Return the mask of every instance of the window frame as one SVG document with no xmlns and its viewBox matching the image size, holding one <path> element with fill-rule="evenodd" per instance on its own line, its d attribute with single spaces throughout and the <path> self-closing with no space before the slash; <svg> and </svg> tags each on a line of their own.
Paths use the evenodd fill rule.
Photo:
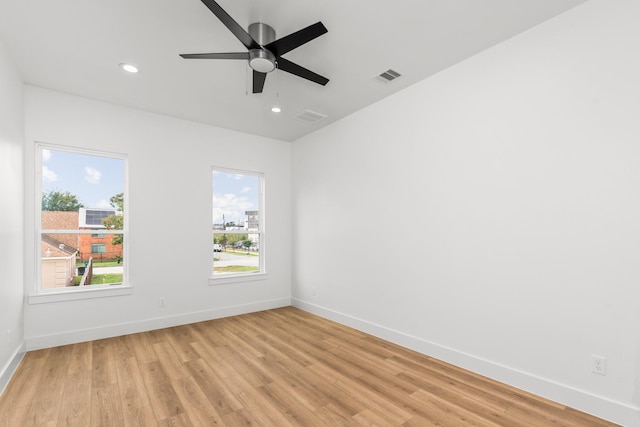
<svg viewBox="0 0 640 427">
<path fill-rule="evenodd" d="M 35 224 L 34 265 L 35 275 L 34 292 L 28 296 L 28 304 L 35 304 L 121 295 L 127 295 L 132 293 L 128 275 L 129 253 L 129 225 L 128 192 L 129 176 L 128 172 L 129 164 L 127 154 L 82 148 L 58 144 L 45 143 L 36 141 L 34 149 L 35 157 L 34 185 L 35 191 L 34 216 Z M 41 244 L 42 234 L 72 234 L 93 236 L 97 230 L 42 229 L 42 205 L 43 185 L 42 181 L 43 155 L 44 150 L 58 151 L 98 157 L 106 157 L 123 161 L 123 219 L 123 230 L 100 230 L 99 234 L 104 234 L 107 238 L 114 235 L 123 235 L 122 252 L 123 276 L 121 283 L 88 286 L 84 287 L 72 286 L 46 289 L 42 287 L 42 265 Z"/>
<path fill-rule="evenodd" d="M 258 271 L 254 272 L 224 273 L 214 274 L 215 261 L 211 261 L 209 285 L 217 285 L 264 280 L 267 280 L 266 261 L 266 243 L 265 196 L 266 178 L 264 172 L 228 168 L 224 167 L 212 166 L 210 175 L 210 190 L 209 195 L 210 207 L 209 212 L 213 212 L 213 180 L 214 172 L 243 175 L 248 176 L 257 177 L 259 180 L 258 188 L 259 192 L 258 199 L 258 230 L 250 233 L 246 230 L 217 230 L 213 229 L 213 222 L 210 223 L 211 230 L 213 238 L 209 246 L 209 253 L 214 254 L 213 248 L 215 236 L 225 234 L 258 234 L 258 254 L 259 267 Z"/>
</svg>

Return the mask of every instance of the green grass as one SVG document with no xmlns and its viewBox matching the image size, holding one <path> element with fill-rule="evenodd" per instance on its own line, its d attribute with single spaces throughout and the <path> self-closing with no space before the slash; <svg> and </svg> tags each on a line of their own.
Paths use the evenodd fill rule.
<svg viewBox="0 0 640 427">
<path fill-rule="evenodd" d="M 214 272 L 219 273 L 242 272 L 249 272 L 258 271 L 260 267 L 254 266 L 226 266 L 222 267 L 216 267 L 214 268 Z"/>
<path fill-rule="evenodd" d="M 107 261 L 101 262 L 94 260 L 92 264 L 93 264 L 94 267 L 108 267 L 123 266 L 122 262 L 120 263 L 115 262 L 117 261 Z M 76 263 L 76 267 L 80 267 L 85 266 L 85 262 L 81 262 L 79 261 L 77 262 Z"/>
<path fill-rule="evenodd" d="M 240 255 L 250 256 L 254 256 L 256 257 L 260 255 L 256 252 L 249 252 L 248 254 L 246 250 L 226 250 L 226 252 L 235 254 Z"/>
<path fill-rule="evenodd" d="M 107 284 L 122 283 L 123 275 L 122 273 L 116 273 L 114 274 L 101 274 L 93 275 L 91 281 L 91 285 Z M 75 285 L 79 285 L 81 280 L 82 276 L 75 276 Z"/>
<path fill-rule="evenodd" d="M 123 278 L 123 273 L 115 273 L 113 274 L 103 274 L 93 275 L 91 281 L 91 285 L 102 284 L 106 284 L 121 283 Z"/>
</svg>

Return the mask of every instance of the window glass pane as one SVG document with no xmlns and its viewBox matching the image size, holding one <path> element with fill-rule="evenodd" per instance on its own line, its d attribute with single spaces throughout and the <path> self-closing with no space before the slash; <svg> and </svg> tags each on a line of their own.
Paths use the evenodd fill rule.
<svg viewBox="0 0 640 427">
<path fill-rule="evenodd" d="M 116 235 L 107 235 L 105 243 L 91 243 L 96 239 L 87 233 L 76 234 L 58 233 L 42 233 L 41 238 L 41 282 L 43 290 L 73 286 L 79 286 L 84 276 L 91 275 L 85 279 L 84 285 L 97 284 L 115 284 L 122 283 L 123 271 L 122 253 L 120 248 L 109 244 Z"/>
<path fill-rule="evenodd" d="M 112 215 L 122 214 L 123 206 L 124 182 L 124 159 L 48 149 L 42 149 L 42 212 L 50 212 L 42 215 L 42 229 L 76 229 L 89 227 L 94 228 L 104 228 L 103 220 Z"/>
<path fill-rule="evenodd" d="M 213 271 L 214 275 L 232 273 L 252 273 L 260 271 L 259 248 L 259 234 L 255 233 L 247 234 L 227 234 L 228 243 L 225 245 L 220 245 L 224 248 L 218 252 L 214 244 L 213 265 Z M 224 239 L 225 235 L 215 235 L 216 242 Z"/>
<path fill-rule="evenodd" d="M 40 226 L 42 231 L 40 253 L 41 289 L 46 291 L 54 288 L 103 284 L 120 284 L 123 280 L 123 267 L 125 160 L 121 158 L 87 154 L 63 150 L 43 148 L 42 150 Z"/>
<path fill-rule="evenodd" d="M 94 254 L 102 254 L 106 253 L 106 249 L 105 244 L 98 244 L 92 243 L 91 246 L 91 253 Z"/>
<path fill-rule="evenodd" d="M 213 275 L 226 274 L 260 272 L 261 268 L 261 252 L 260 248 L 261 236 L 260 210 L 262 185 L 262 176 L 258 174 L 232 172 L 220 170 L 214 170 L 212 175 L 213 185 L 212 205 L 213 253 Z"/>
</svg>

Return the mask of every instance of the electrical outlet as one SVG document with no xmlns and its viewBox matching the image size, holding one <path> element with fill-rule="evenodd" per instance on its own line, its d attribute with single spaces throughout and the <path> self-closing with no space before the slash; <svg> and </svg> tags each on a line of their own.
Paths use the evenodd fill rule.
<svg viewBox="0 0 640 427">
<path fill-rule="evenodd" d="M 164 297 L 163 297 L 159 299 L 159 307 L 164 307 L 166 306 L 166 302 Z"/>
<path fill-rule="evenodd" d="M 601 356 L 592 355 L 591 362 L 591 367 L 592 372 L 601 375 L 606 375 L 606 358 Z"/>
</svg>

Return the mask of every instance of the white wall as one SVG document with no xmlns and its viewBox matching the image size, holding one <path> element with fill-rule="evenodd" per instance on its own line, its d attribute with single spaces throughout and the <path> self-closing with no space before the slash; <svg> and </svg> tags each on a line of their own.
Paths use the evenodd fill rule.
<svg viewBox="0 0 640 427">
<path fill-rule="evenodd" d="M 626 425 L 640 425 L 640 28 L 640 2 L 633 0 L 594 0 L 294 143 L 293 150 L 294 267 L 293 292 L 294 304 L 482 373 Z M 591 374 L 590 355 L 607 357 L 607 376 Z"/>
<path fill-rule="evenodd" d="M 2 391 L 24 351 L 23 340 L 23 236 L 24 231 L 23 208 L 24 203 L 23 166 L 24 155 L 23 144 L 24 115 L 23 100 L 23 86 L 22 81 L 4 45 L 0 42 L 0 108 L 0 198 L 1 202 L 0 215 L 0 392 Z"/>
<path fill-rule="evenodd" d="M 291 242 L 290 165 L 290 143 L 261 138 L 208 126 L 27 86 L 26 91 L 26 171 L 25 175 L 26 265 L 25 279 L 27 295 L 33 294 L 36 284 L 34 269 L 35 262 L 34 209 L 34 141 L 127 154 L 129 163 L 129 236 L 129 270 L 133 293 L 129 295 L 85 300 L 25 305 L 25 338 L 29 349 L 103 337 L 286 305 L 290 303 Z M 211 264 L 211 166 L 265 172 L 266 202 L 267 280 L 212 286 L 208 284 Z M 159 298 L 166 298 L 166 308 L 159 307 Z"/>
</svg>

